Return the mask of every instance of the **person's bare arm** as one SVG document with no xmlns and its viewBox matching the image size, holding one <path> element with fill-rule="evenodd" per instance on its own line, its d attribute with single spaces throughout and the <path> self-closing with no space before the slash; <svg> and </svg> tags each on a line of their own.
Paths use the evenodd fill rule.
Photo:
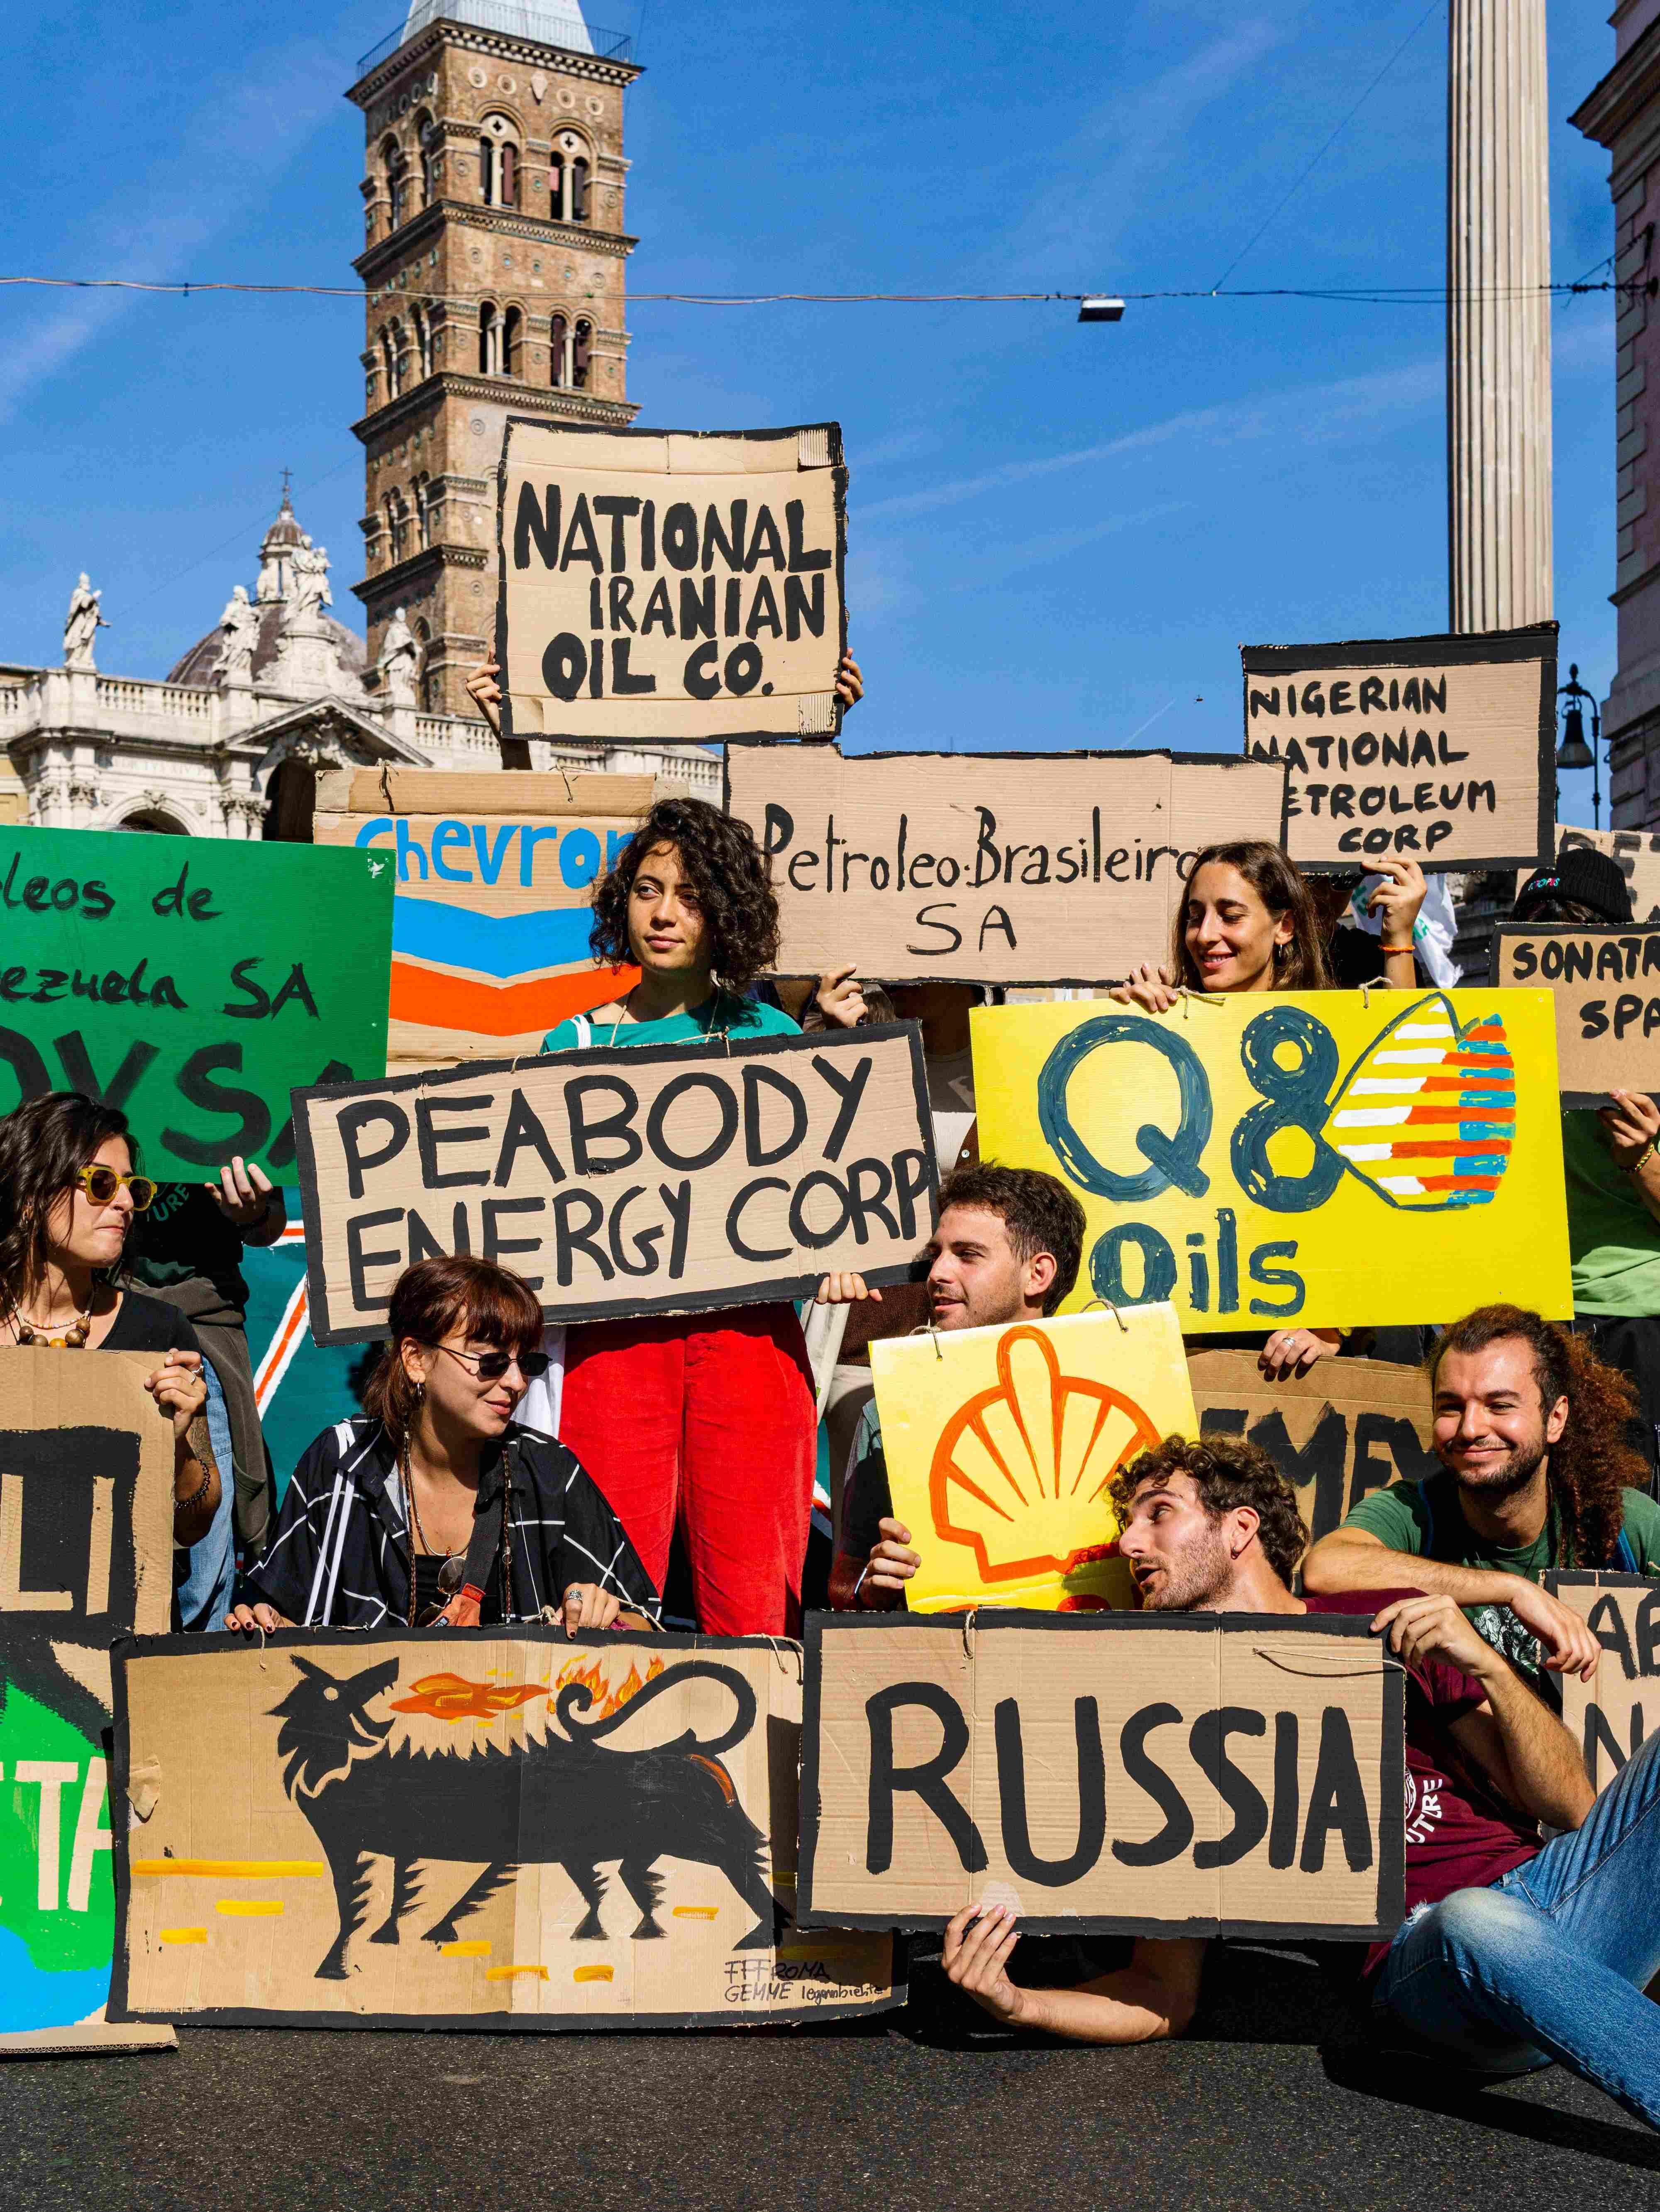
<svg viewBox="0 0 1660 2212">
<path fill-rule="evenodd" d="M 1486 1694 L 1483 1704 L 1451 1724 L 1450 1732 L 1462 1753 L 1483 1771 L 1503 1796 L 1528 1816 L 1561 1831 L 1578 1828 L 1596 1798 L 1579 1752 L 1565 1725 L 1475 1631 L 1453 1599 L 1442 1595 L 1400 1601 L 1379 1613 L 1374 1623 L 1408 1668 L 1435 1659 L 1457 1668 L 1480 1683 Z"/>
<path fill-rule="evenodd" d="M 1345 1526 L 1331 1532 L 1311 1548 L 1302 1565 L 1304 1589 L 1317 1595 L 1345 1591 L 1412 1588 L 1430 1595 L 1450 1597 L 1459 1607 L 1488 1604 L 1506 1606 L 1541 1640 L 1550 1670 L 1578 1672 L 1589 1679 L 1602 1650 L 1583 1619 L 1527 1578 L 1494 1570 L 1472 1568 L 1392 1550 L 1365 1529 Z"/>
<path fill-rule="evenodd" d="M 1625 1171 L 1640 1203 L 1655 1220 L 1660 1218 L 1660 1107 L 1648 1094 L 1615 1091 L 1610 1093 L 1611 1105 L 1597 1112 L 1615 1164 Z"/>
<path fill-rule="evenodd" d="M 967 1907 L 954 1917 L 945 1933 L 944 1963 L 947 1976 L 991 2016 L 1011 2027 L 1040 2031 L 1080 2042 L 1127 2045 L 1177 2036 L 1186 2031 L 1196 2007 L 1207 1943 L 1201 1939 L 1137 1940 L 1129 1966 L 1071 1989 L 1024 1989 L 1008 1978 L 1006 1963 L 1019 1939 L 1015 1913 L 1008 1906 Z"/>
</svg>

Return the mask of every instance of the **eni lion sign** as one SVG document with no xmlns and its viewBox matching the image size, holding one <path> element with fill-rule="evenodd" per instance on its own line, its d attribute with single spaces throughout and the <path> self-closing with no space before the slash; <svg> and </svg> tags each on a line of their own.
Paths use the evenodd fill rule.
<svg viewBox="0 0 1660 2212">
<path fill-rule="evenodd" d="M 802 1698 L 800 1649 L 771 1640 L 615 1635 L 573 1645 L 560 1629 L 521 1628 L 472 1636 L 444 1632 L 283 1632 L 256 1650 L 202 1638 L 149 1638 L 127 1648 L 119 1671 L 118 1948 L 112 2008 L 119 2017 L 222 2024 L 528 2029 L 722 2025 L 878 2012 L 897 2002 L 890 1938 L 794 1928 L 797 1753 Z"/>
<path fill-rule="evenodd" d="M 993 1602 L 1065 1612 L 1133 1604 L 1128 1569 L 1115 1550 L 1117 1523 L 1110 1493 L 1113 1478 L 1134 1457 L 1170 1433 L 1198 1433 L 1180 1333 L 1173 1307 L 1160 1304 L 1029 1323 L 878 1340 L 870 1346 L 872 1368 L 894 1512 L 911 1530 L 922 1565 L 906 1590 L 910 1610 L 927 1613 Z"/>
<path fill-rule="evenodd" d="M 1553 1000 L 1541 990 L 1363 992 L 1184 997 L 1168 1015 L 1067 1002 L 975 1011 L 971 1022 L 982 1156 L 1061 1176 L 1083 1200 L 1090 1227 L 1073 1306 L 1173 1302 L 1189 1335 L 1284 1325 L 1337 1328 L 1449 1319 L 1484 1302 L 1507 1299 L 1558 1318 L 1572 1312 Z"/>
</svg>

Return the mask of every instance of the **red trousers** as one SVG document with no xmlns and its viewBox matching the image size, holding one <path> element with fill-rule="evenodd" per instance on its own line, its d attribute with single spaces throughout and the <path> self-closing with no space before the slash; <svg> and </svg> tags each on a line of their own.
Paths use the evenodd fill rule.
<svg viewBox="0 0 1660 2212">
<path fill-rule="evenodd" d="M 711 1635 L 800 1635 L 801 1579 L 809 1531 L 817 1443 L 815 1398 L 801 1330 L 792 1306 L 768 1304 L 699 1316 L 630 1319 L 585 1325 L 569 1331 L 560 1436 L 601 1488 L 660 1590 L 664 1587 L 677 1520 L 684 1535 L 701 1632 Z"/>
</svg>

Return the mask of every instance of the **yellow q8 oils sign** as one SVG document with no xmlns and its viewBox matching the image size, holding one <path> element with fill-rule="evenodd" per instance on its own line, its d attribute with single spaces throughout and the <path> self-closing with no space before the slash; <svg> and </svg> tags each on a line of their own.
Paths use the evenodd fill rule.
<svg viewBox="0 0 1660 2212">
<path fill-rule="evenodd" d="M 1163 1017 L 1112 1002 L 1061 1002 L 976 1011 L 971 1018 L 982 1158 L 1050 1171 L 1083 1201 L 1089 1222 L 1083 1267 L 1067 1308 L 1170 1300 L 1186 1334 L 1449 1321 L 1481 1304 L 1504 1299 L 1560 1319 L 1572 1312 L 1554 1012 L 1549 994 L 1524 990 L 1393 993 L 1377 990 L 1185 998 Z"/>
</svg>

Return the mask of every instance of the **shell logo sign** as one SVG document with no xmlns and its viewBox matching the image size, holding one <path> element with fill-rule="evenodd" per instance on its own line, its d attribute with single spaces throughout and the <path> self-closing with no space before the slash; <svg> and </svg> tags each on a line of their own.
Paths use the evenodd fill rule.
<svg viewBox="0 0 1660 2212">
<path fill-rule="evenodd" d="M 873 1344 L 872 1364 L 894 1512 L 909 1527 L 923 1565 L 907 1591 L 912 1610 L 928 1612 L 991 1603 L 1067 1612 L 1131 1603 L 1128 1574 L 1116 1549 L 1117 1522 L 1110 1495 L 1112 1479 L 1135 1455 L 1169 1433 L 1197 1434 L 1197 1424 L 1174 1308 L 1161 1304 L 1004 1327 L 927 1334 Z"/>
</svg>

